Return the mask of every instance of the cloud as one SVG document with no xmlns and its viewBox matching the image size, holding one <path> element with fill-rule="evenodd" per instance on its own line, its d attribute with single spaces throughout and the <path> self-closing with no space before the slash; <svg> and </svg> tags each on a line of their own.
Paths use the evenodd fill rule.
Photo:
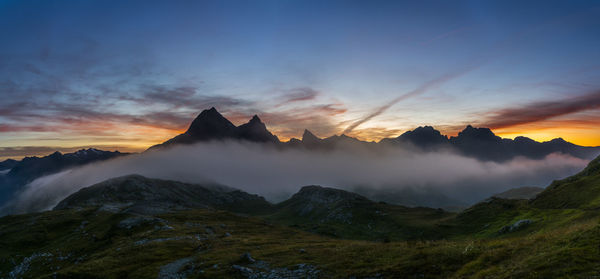
<svg viewBox="0 0 600 279">
<path fill-rule="evenodd" d="M 497 129 L 549 120 L 552 118 L 589 110 L 600 109 L 600 90 L 583 95 L 559 100 L 535 102 L 518 107 L 512 108 L 506 108 L 486 113 L 486 115 L 490 115 L 479 125 L 493 129 Z"/>
<path fill-rule="evenodd" d="M 223 114 L 233 122 L 239 124 L 247 122 L 254 114 L 258 115 L 266 124 L 268 129 L 275 134 L 281 139 L 288 139 L 294 137 L 300 136 L 305 129 L 310 129 L 318 135 L 332 135 L 337 133 L 341 128 L 338 123 L 333 122 L 335 116 L 345 113 L 347 110 L 343 104 L 339 103 L 320 104 L 299 106 L 278 109 L 272 111 L 251 109 L 228 112 Z"/>
<path fill-rule="evenodd" d="M 312 88 L 308 87 L 301 87 L 299 88 L 295 88 L 291 90 L 282 96 L 283 101 L 282 99 L 281 103 L 276 106 L 280 106 L 292 103 L 299 102 L 307 101 L 316 99 L 319 94 L 320 96 L 320 92 L 317 91 Z"/>
<path fill-rule="evenodd" d="M 386 111 L 392 106 L 408 98 L 423 94 L 429 90 L 435 88 L 448 81 L 456 78 L 465 74 L 470 71 L 474 69 L 479 66 L 470 66 L 462 70 L 452 73 L 444 75 L 429 81 L 423 84 L 417 88 L 398 97 L 390 101 L 386 104 L 377 108 L 366 116 L 352 123 L 344 130 L 344 134 L 347 134 L 353 131 L 354 129 L 375 117 L 378 116 Z"/>
<path fill-rule="evenodd" d="M 372 191 L 409 188 L 424 189 L 462 201 L 472 203 L 509 188 L 521 186 L 546 186 L 553 180 L 571 175 L 580 170 L 586 165 L 586 161 L 563 155 L 553 154 L 541 160 L 517 159 L 505 163 L 481 162 L 474 159 L 447 152 L 426 153 L 391 147 L 373 148 L 341 147 L 330 152 L 283 149 L 247 142 L 212 142 L 193 145 L 179 146 L 169 149 L 132 155 L 68 170 L 37 179 L 28 185 L 15 201 L 19 212 L 49 209 L 62 199 L 82 188 L 110 178 L 134 173 L 150 177 L 196 183 L 215 182 L 262 195 L 271 200 L 288 196 L 304 185 L 321 185 L 345 189 L 353 189 L 358 186 Z"/>
</svg>

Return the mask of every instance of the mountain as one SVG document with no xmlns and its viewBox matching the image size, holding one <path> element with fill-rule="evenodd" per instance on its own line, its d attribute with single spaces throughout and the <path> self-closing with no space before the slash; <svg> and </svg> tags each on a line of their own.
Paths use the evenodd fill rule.
<svg viewBox="0 0 600 279">
<path fill-rule="evenodd" d="M 18 162 L 18 161 L 11 159 L 7 159 L 7 160 L 0 162 L 0 172 L 3 171 L 8 170 L 14 167 Z"/>
<path fill-rule="evenodd" d="M 449 197 L 441 193 L 435 189 L 428 189 L 424 187 L 412 188 L 413 187 L 394 188 L 394 187 L 378 189 L 374 189 L 371 187 L 357 187 L 352 190 L 374 201 L 380 201 L 388 203 L 410 207 L 420 207 L 442 208 L 449 211 L 455 212 L 466 208 L 469 204 Z"/>
<path fill-rule="evenodd" d="M 447 136 L 443 135 L 437 130 L 430 126 L 426 126 L 422 127 L 419 127 L 414 130 L 406 132 L 396 138 L 391 139 L 389 138 L 383 139 L 379 142 L 386 144 L 411 144 L 418 147 L 426 149 L 437 147 L 440 147 L 449 143 Z"/>
<path fill-rule="evenodd" d="M 575 175 L 562 180 L 555 181 L 531 201 L 532 206 L 539 208 L 552 209 L 581 209 L 598 210 L 600 207 L 600 156 L 591 161 L 585 169 L 579 173 Z"/>
<path fill-rule="evenodd" d="M 538 187 L 520 187 L 518 188 L 513 188 L 503 192 L 496 194 L 493 195 L 493 197 L 505 199 L 531 199 L 535 198 L 535 196 L 544 190 L 544 188 Z"/>
<path fill-rule="evenodd" d="M 321 234 L 344 238 L 379 240 L 400 239 L 411 239 L 425 236 L 434 238 L 442 233 L 437 224 L 454 215 L 439 209 L 417 207 L 413 208 L 372 201 L 361 195 L 343 190 L 318 186 L 303 186 L 300 191 L 287 200 L 275 205 L 274 213 L 264 218 L 268 220 L 279 224 L 283 224 Z"/>
<path fill-rule="evenodd" d="M 260 119 L 257 115 L 254 115 L 248 123 L 240 125 L 237 129 L 235 135 L 236 138 L 255 142 L 259 142 L 278 143 L 279 139 L 267 130 L 266 126 Z"/>
<path fill-rule="evenodd" d="M 112 208 L 118 211 L 151 214 L 161 213 L 176 210 L 207 208 L 221 209 L 240 213 L 261 212 L 269 209 L 270 205 L 264 198 L 220 185 L 208 185 L 191 184 L 173 181 L 147 178 L 139 175 L 129 175 L 122 177 L 114 178 L 82 189 L 61 201 L 53 210 L 73 208 L 99 207 Z"/>
<path fill-rule="evenodd" d="M 584 159 L 591 159 L 600 154 L 600 147 L 586 147 L 580 146 L 567 142 L 561 138 L 554 139 L 547 142 L 538 142 L 526 137 L 519 136 L 514 139 L 508 139 L 502 138 L 496 135 L 488 128 L 477 128 L 469 125 L 456 136 L 449 138 L 430 126 L 419 127 L 411 131 L 408 131 L 396 138 L 387 138 L 380 141 L 381 144 L 397 146 L 401 146 L 406 145 L 415 146 L 425 151 L 446 150 L 453 150 L 464 155 L 486 161 L 496 161 L 500 162 L 509 160 L 519 157 L 524 157 L 532 159 L 541 159 L 550 154 L 555 153 L 561 153 Z"/>
<path fill-rule="evenodd" d="M 227 119 L 220 114 L 213 106 L 212 108 L 202 111 L 192 122 L 186 132 L 175 137 L 163 143 L 150 147 L 149 150 L 159 148 L 180 144 L 190 144 L 204 141 L 232 139 L 259 142 L 279 143 L 278 138 L 269 132 L 258 116 L 254 115 L 248 123 L 241 125 L 237 127 Z"/>
<path fill-rule="evenodd" d="M 598 273 L 600 233 L 598 208 L 600 175 L 600 157 L 593 161 L 579 174 L 553 183 L 533 200 L 491 198 L 456 214 L 429 208 L 408 208 L 373 202 L 361 195 L 336 189 L 317 186 L 304 187 L 290 199 L 252 216 L 227 211 L 244 209 L 246 201 L 256 205 L 265 203 L 255 196 L 241 193 L 230 196 L 232 189 L 216 185 L 197 185 L 132 176 L 113 179 L 85 189 L 62 201 L 60 209 L 44 212 L 0 217 L 0 278 L 231 278 L 485 278 L 592 278 Z M 160 208 L 166 203 L 168 211 L 136 210 L 141 207 Z M 125 204 L 124 210 L 114 210 L 114 204 Z"/>
<path fill-rule="evenodd" d="M 89 149 L 82 149 L 72 153 L 64 153 L 56 152 L 44 157 L 27 157 L 13 164 L 10 170 L 4 175 L 0 177 L 0 206 L 11 198 L 13 194 L 26 184 L 38 178 L 49 174 L 56 173 L 71 167 L 80 166 L 94 162 L 106 160 L 126 155 L 128 154 L 117 151 L 105 151 L 91 148 Z"/>
<path fill-rule="evenodd" d="M 276 136 L 271 133 L 256 114 L 248 122 L 237 127 L 228 120 L 213 107 L 200 113 L 192 122 L 187 131 L 163 143 L 150 147 L 149 150 L 180 144 L 188 144 L 205 141 L 230 139 L 273 144 L 284 147 L 328 150 L 342 146 L 347 147 L 359 146 L 364 147 L 386 146 L 407 147 L 417 147 L 424 151 L 453 150 L 464 155 L 485 161 L 494 161 L 501 162 L 520 157 L 535 159 L 540 159 L 552 153 L 561 153 L 584 159 L 591 159 L 600 154 L 600 147 L 584 147 L 567 142 L 560 138 L 545 142 L 538 142 L 525 137 L 518 137 L 514 139 L 505 139 L 495 135 L 489 128 L 477 128 L 469 125 L 456 136 L 450 138 L 439 131 L 430 126 L 419 127 L 411 131 L 408 131 L 397 137 L 383 139 L 378 143 L 362 141 L 346 135 L 335 135 L 325 138 L 320 138 L 305 129 L 301 139 L 293 139 L 282 144 Z"/>
</svg>

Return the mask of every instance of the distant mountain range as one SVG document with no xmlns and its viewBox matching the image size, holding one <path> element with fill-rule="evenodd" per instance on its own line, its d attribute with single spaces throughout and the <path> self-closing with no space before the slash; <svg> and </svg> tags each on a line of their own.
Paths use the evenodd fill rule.
<svg viewBox="0 0 600 279">
<path fill-rule="evenodd" d="M 0 163 L 0 171 L 0 206 L 11 198 L 13 194 L 26 184 L 40 177 L 58 172 L 72 167 L 79 166 L 98 161 L 109 159 L 129 154 L 116 151 L 105 151 L 91 148 L 89 149 L 82 149 L 76 152 L 63 154 L 59 152 L 56 152 L 44 157 L 27 157 L 19 161 L 9 159 Z"/>
<path fill-rule="evenodd" d="M 396 146 L 410 148 L 416 148 L 423 151 L 444 150 L 453 150 L 461 154 L 485 161 L 504 161 L 519 157 L 524 157 L 534 159 L 540 159 L 552 153 L 561 153 L 584 159 L 592 159 L 600 153 L 600 147 L 586 147 L 573 144 L 559 138 L 546 142 L 538 142 L 526 137 L 518 137 L 514 139 L 507 139 L 496 136 L 489 128 L 476 128 L 469 125 L 455 137 L 449 137 L 441 133 L 430 126 L 419 127 L 412 131 L 408 131 L 396 138 L 386 138 L 377 143 L 362 141 L 342 134 L 321 139 L 306 129 L 301 139 L 292 138 L 289 142 L 282 142 L 267 129 L 265 124 L 256 115 L 247 123 L 237 127 L 224 117 L 214 107 L 200 113 L 193 121 L 187 131 L 161 144 L 152 146 L 150 150 L 181 144 L 188 144 L 206 141 L 223 140 L 229 139 L 274 144 L 285 147 L 300 147 L 310 149 L 330 149 L 340 145 L 385 146 Z"/>
<path fill-rule="evenodd" d="M 147 151 L 152 151 L 179 145 L 210 141 L 233 140 L 248 141 L 277 146 L 279 148 L 297 148 L 311 150 L 328 150 L 340 147 L 350 147 L 359 146 L 369 148 L 408 148 L 424 152 L 443 150 L 455 152 L 484 161 L 504 161 L 519 157 L 539 159 L 553 153 L 561 153 L 584 159 L 591 159 L 600 154 L 600 147 L 584 147 L 567 142 L 560 138 L 545 142 L 538 142 L 525 137 L 518 137 L 514 139 L 504 139 L 497 136 L 488 128 L 476 128 L 469 125 L 455 137 L 448 137 L 429 126 L 419 127 L 412 131 L 408 131 L 396 138 L 387 138 L 377 142 L 366 142 L 342 134 L 324 138 L 319 138 L 306 129 L 300 139 L 292 139 L 286 142 L 281 142 L 276 135 L 272 134 L 258 116 L 254 116 L 245 124 L 236 126 L 218 112 L 214 107 L 203 111 L 193 120 L 187 131 L 163 143 L 150 147 Z M 19 161 L 10 159 L 0 163 L 0 208 L 28 183 L 40 177 L 58 172 L 73 167 L 126 155 L 127 153 L 104 151 L 96 149 L 83 149 L 76 152 L 63 154 L 58 152 L 42 157 L 27 157 Z M 356 191 L 374 199 L 411 206 L 434 204 L 423 203 L 424 200 L 431 201 L 431 196 L 409 191 L 398 193 L 366 193 L 357 188 Z M 440 194 L 434 198 L 436 204 L 450 208 L 454 206 L 465 206 Z"/>
</svg>

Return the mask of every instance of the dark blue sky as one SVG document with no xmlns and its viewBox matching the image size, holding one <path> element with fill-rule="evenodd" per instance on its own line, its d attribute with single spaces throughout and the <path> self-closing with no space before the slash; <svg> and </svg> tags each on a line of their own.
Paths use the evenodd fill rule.
<svg viewBox="0 0 600 279">
<path fill-rule="evenodd" d="M 541 140 L 560 136 L 579 143 L 600 145 L 600 96 L 600 3 L 596 1 L 188 1 L 0 1 L 0 148 L 31 146 L 112 146 L 124 149 L 139 149 L 179 133 L 200 110 L 214 106 L 239 125 L 257 112 L 275 133 L 284 139 L 300 135 L 305 127 L 311 129 L 319 136 L 327 136 L 344 131 L 364 139 L 376 139 L 395 135 L 420 125 L 432 125 L 451 135 L 468 123 L 490 127 L 504 136 L 523 134 Z M 346 128 L 360 122 L 351 132 Z"/>
</svg>

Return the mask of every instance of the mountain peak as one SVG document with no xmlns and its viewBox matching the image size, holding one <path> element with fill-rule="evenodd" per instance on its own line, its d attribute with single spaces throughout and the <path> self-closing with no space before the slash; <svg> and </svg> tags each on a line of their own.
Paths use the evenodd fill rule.
<svg viewBox="0 0 600 279">
<path fill-rule="evenodd" d="M 302 142 L 307 143 L 312 143 L 320 141 L 320 139 L 307 129 L 305 129 L 302 136 Z"/>
<path fill-rule="evenodd" d="M 279 142 L 278 138 L 267 130 L 266 126 L 260 119 L 257 115 L 254 115 L 248 123 L 241 125 L 237 128 L 237 138 L 253 141 L 260 142 Z"/>
<path fill-rule="evenodd" d="M 463 131 L 459 132 L 457 138 L 467 138 L 471 139 L 489 141 L 493 141 L 500 140 L 501 138 L 497 136 L 488 128 L 475 128 L 471 125 L 468 125 Z"/>
<path fill-rule="evenodd" d="M 211 109 L 205 110 L 200 113 L 192 122 L 186 133 L 191 136 L 198 139 L 223 138 L 232 135 L 235 127 L 231 122 L 224 117 L 213 107 Z"/>
<path fill-rule="evenodd" d="M 258 115 L 255 114 L 251 119 L 249 122 L 250 123 L 256 122 L 261 123 L 262 123 L 262 122 L 258 116 Z"/>
<path fill-rule="evenodd" d="M 448 139 L 445 135 L 442 135 L 439 131 L 435 129 L 431 126 L 421 126 L 411 131 L 408 131 L 399 136 L 397 139 L 410 142 L 415 145 L 419 146 L 424 147 L 442 144 L 447 143 Z"/>
</svg>

